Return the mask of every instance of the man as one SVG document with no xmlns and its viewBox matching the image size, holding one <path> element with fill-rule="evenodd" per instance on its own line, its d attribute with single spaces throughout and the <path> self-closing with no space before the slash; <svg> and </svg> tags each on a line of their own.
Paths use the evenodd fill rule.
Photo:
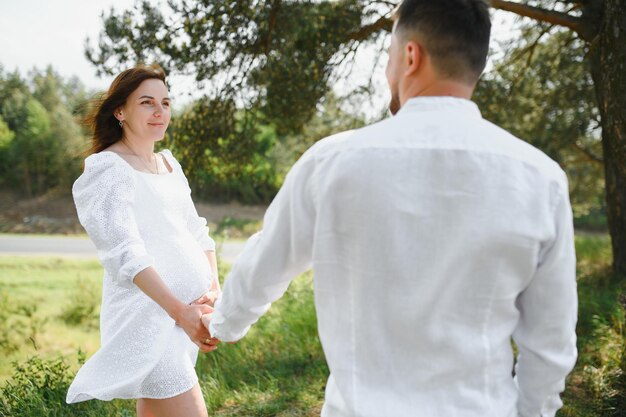
<svg viewBox="0 0 626 417">
<path fill-rule="evenodd" d="M 367 127 L 326 138 L 308 150 L 294 166 L 266 214 L 263 232 L 250 239 L 234 268 L 210 322 L 206 320 L 213 338 L 236 342 L 286 289 L 291 279 L 312 266 L 319 333 L 330 370 L 322 416 L 333 417 L 448 417 L 461 416 L 526 417 L 553 416 L 562 404 L 559 395 L 576 358 L 575 329 L 577 306 L 572 220 L 566 176 L 559 166 L 538 150 L 481 118 L 478 108 L 469 99 L 485 65 L 490 33 L 488 6 L 481 0 L 406 0 L 397 8 L 386 73 L 392 95 L 391 110 L 395 116 Z M 512 337 L 519 351 L 513 377 Z"/>
</svg>

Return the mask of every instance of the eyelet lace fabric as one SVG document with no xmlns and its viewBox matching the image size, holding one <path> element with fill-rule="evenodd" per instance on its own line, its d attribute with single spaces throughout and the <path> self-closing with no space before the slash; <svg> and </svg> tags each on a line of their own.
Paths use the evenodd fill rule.
<svg viewBox="0 0 626 417">
<path fill-rule="evenodd" d="M 104 270 L 101 313 L 101 347 L 80 369 L 68 391 L 67 402 L 72 403 L 93 399 L 108 400 L 116 398 L 169 398 L 191 389 L 197 380 L 194 368 L 198 353 L 198 349 L 162 308 L 141 291 L 133 282 L 134 276 L 152 265 L 170 290 L 183 302 L 190 303 L 208 290 L 212 279 L 210 267 L 204 251 L 215 249 L 215 242 L 209 236 L 205 219 L 199 217 L 191 199 L 189 186 L 180 165 L 168 150 L 162 152 L 173 171 L 163 176 L 136 171 L 117 154 L 105 151 L 89 156 L 85 161 L 85 172 L 74 182 L 73 193 L 79 220 L 96 246 Z"/>
</svg>

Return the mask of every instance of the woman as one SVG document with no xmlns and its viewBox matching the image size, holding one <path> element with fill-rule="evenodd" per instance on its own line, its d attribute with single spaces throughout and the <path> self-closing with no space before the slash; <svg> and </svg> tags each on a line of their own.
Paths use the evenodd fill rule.
<svg viewBox="0 0 626 417">
<path fill-rule="evenodd" d="M 67 394 L 67 403 L 73 403 L 92 399 L 137 398 L 137 413 L 139 417 L 178 416 L 206 416 L 207 412 L 194 369 L 198 351 L 208 352 L 216 348 L 217 340 L 211 338 L 199 319 L 212 311 L 211 305 L 219 293 L 214 240 L 209 237 L 206 221 L 198 216 L 190 196 L 190 189 L 181 167 L 168 150 L 154 154 L 154 144 L 163 138 L 170 120 L 170 103 L 163 70 L 157 65 L 136 67 L 122 72 L 113 82 L 107 94 L 95 109 L 92 116 L 93 144 L 83 173 L 74 184 L 73 193 L 79 219 L 97 248 L 104 270 L 101 316 L 101 348 L 80 369 Z"/>
</svg>

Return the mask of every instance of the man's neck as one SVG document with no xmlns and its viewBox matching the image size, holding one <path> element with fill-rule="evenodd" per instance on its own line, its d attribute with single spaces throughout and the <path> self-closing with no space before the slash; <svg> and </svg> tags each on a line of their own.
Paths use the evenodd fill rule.
<svg viewBox="0 0 626 417">
<path fill-rule="evenodd" d="M 470 100 L 474 90 L 474 86 L 469 85 L 455 81 L 449 80 L 438 80 L 426 85 L 413 85 L 406 89 L 404 94 L 400 97 L 401 105 L 405 104 L 407 100 L 416 97 L 443 96 L 461 98 Z"/>
</svg>

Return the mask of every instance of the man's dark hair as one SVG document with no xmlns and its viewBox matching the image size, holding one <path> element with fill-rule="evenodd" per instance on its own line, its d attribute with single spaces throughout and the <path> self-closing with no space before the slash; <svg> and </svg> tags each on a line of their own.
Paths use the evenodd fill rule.
<svg viewBox="0 0 626 417">
<path fill-rule="evenodd" d="M 475 83 L 484 69 L 488 52 L 491 26 L 488 4 L 483 0 L 403 0 L 394 13 L 393 17 L 396 22 L 396 32 L 402 38 L 407 40 L 411 39 L 419 42 L 431 57 L 436 70 L 440 76 Z"/>
</svg>

